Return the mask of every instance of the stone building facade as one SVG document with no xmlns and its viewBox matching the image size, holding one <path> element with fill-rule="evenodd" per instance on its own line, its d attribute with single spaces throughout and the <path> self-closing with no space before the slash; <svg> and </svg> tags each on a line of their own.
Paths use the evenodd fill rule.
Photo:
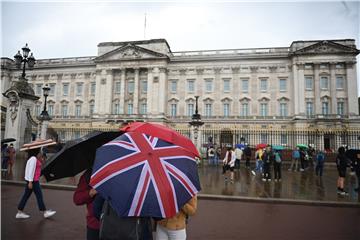
<svg viewBox="0 0 360 240">
<path fill-rule="evenodd" d="M 147 121 L 167 124 L 188 136 L 193 137 L 188 123 L 195 109 L 195 96 L 199 96 L 199 111 L 205 124 L 200 128 L 199 145 L 204 146 L 211 136 L 215 144 L 231 144 L 245 142 L 255 145 L 262 142 L 285 145 L 292 147 L 298 143 L 311 143 L 320 149 L 334 149 L 343 144 L 360 147 L 360 123 L 357 90 L 356 56 L 359 52 L 353 39 L 308 41 L 294 41 L 289 47 L 271 48 L 235 49 L 172 52 L 169 45 L 165 39 L 123 42 L 106 42 L 98 44 L 98 56 L 37 60 L 34 70 L 27 72 L 29 81 L 33 86 L 36 95 L 41 97 L 33 111 L 34 116 L 39 115 L 43 105 L 42 88 L 46 83 L 52 88 L 48 100 L 48 110 L 53 119 L 50 125 L 59 134 L 61 141 L 79 137 L 93 129 L 117 129 L 122 122 L 135 121 Z M 2 86 L 17 80 L 20 73 L 15 69 L 13 61 L 7 58 L 2 58 Z"/>
</svg>

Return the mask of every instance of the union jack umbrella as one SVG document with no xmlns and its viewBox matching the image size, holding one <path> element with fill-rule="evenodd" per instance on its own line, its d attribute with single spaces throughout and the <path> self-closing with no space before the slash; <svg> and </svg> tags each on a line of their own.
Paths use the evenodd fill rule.
<svg viewBox="0 0 360 240">
<path fill-rule="evenodd" d="M 102 197 L 109 201 L 112 208 L 116 211 L 119 216 L 139 216 L 167 218 L 172 217 L 181 209 L 181 207 L 200 191 L 200 185 L 194 153 L 184 148 L 165 141 L 156 137 L 137 132 L 128 132 L 97 149 L 90 185 L 96 189 Z"/>
</svg>

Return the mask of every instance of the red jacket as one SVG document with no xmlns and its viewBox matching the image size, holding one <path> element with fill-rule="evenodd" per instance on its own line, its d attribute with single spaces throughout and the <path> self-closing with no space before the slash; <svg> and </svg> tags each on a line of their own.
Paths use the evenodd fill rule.
<svg viewBox="0 0 360 240">
<path fill-rule="evenodd" d="M 95 218 L 93 211 L 93 202 L 94 198 L 90 197 L 89 192 L 91 188 L 86 181 L 85 172 L 81 177 L 78 184 L 77 188 L 73 196 L 73 200 L 76 205 L 82 205 L 86 204 L 87 208 L 87 217 L 86 215 L 87 221 L 87 226 L 92 229 L 99 229 L 100 225 L 99 221 Z"/>
</svg>

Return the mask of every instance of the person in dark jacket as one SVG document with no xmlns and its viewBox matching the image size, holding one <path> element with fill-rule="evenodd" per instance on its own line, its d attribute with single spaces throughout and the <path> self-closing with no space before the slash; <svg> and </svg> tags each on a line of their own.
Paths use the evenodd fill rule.
<svg viewBox="0 0 360 240">
<path fill-rule="evenodd" d="M 250 169 L 250 165 L 251 153 L 251 149 L 249 145 L 247 143 L 246 146 L 244 150 L 245 162 L 246 160 L 245 164 L 247 169 Z"/>
<path fill-rule="evenodd" d="M 275 157 L 273 152 L 271 148 L 271 145 L 267 145 L 266 149 L 262 156 L 263 162 L 263 181 L 271 181 L 271 176 L 270 169 Z"/>
<path fill-rule="evenodd" d="M 340 147 L 338 150 L 338 154 L 336 158 L 336 162 L 337 168 L 339 175 L 337 182 L 337 193 L 344 196 L 349 194 L 345 191 L 344 190 L 344 181 L 346 176 L 346 172 L 348 163 L 348 159 L 345 154 L 345 149 L 344 147 Z"/>
<path fill-rule="evenodd" d="M 82 205 L 86 204 L 87 209 L 87 213 L 86 217 L 87 221 L 87 240 L 98 240 L 99 238 L 99 230 L 100 224 L 98 220 L 94 215 L 93 208 L 93 202 L 95 197 L 97 193 L 95 189 L 91 188 L 89 185 L 92 169 L 87 169 L 80 178 L 79 181 L 77 188 L 74 193 L 73 198 L 73 202 L 77 205 Z"/>
<path fill-rule="evenodd" d="M 317 155 L 316 156 L 316 169 L 315 167 L 316 176 L 320 176 L 321 177 L 323 173 L 323 169 L 325 160 L 325 155 L 323 151 L 319 151 Z"/>
</svg>

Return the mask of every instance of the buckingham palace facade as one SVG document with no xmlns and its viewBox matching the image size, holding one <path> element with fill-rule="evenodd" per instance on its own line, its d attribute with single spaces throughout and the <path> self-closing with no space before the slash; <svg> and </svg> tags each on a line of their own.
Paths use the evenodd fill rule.
<svg viewBox="0 0 360 240">
<path fill-rule="evenodd" d="M 33 70 L 27 72 L 27 77 L 35 92 L 40 98 L 32 112 L 34 118 L 40 114 L 43 106 L 42 88 L 46 83 L 51 88 L 47 103 L 49 115 L 53 116 L 49 126 L 58 134 L 61 141 L 77 138 L 94 129 L 110 130 L 119 128 L 123 122 L 140 121 L 158 122 L 166 124 L 187 136 L 193 137 L 189 122 L 195 109 L 195 96 L 199 96 L 198 107 L 204 125 L 199 130 L 199 147 L 209 142 L 209 136 L 215 144 L 233 144 L 243 142 L 253 145 L 260 143 L 280 144 L 292 147 L 299 143 L 313 144 L 319 149 L 334 149 L 343 144 L 360 148 L 360 124 L 357 89 L 356 57 L 359 52 L 353 39 L 332 40 L 294 41 L 289 47 L 212 50 L 173 52 L 165 39 L 153 39 L 151 40 L 120 42 L 105 42 L 98 44 L 98 56 L 48 59 L 38 59 Z M 2 58 L 2 71 L 1 80 L 9 85 L 19 77 L 20 71 L 16 69 L 12 59 Z"/>
</svg>

